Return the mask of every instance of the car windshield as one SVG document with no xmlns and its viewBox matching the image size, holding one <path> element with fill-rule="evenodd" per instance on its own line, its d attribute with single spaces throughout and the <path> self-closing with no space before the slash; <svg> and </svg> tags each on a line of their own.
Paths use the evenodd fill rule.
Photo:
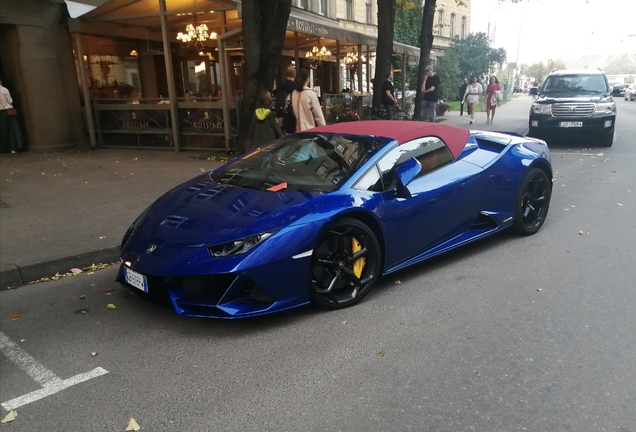
<svg viewBox="0 0 636 432">
<path fill-rule="evenodd" d="M 281 138 L 245 156 L 210 174 L 213 180 L 219 183 L 261 190 L 278 191 L 314 191 L 327 192 L 335 190 L 343 183 L 380 148 L 392 140 L 386 138 L 304 133 Z"/>
<path fill-rule="evenodd" d="M 592 93 L 608 93 L 607 83 L 601 75 L 594 75 L 576 74 L 574 75 L 559 75 L 549 76 L 543 86 L 543 93 L 547 94 L 554 93 L 579 93 L 583 92 Z"/>
</svg>

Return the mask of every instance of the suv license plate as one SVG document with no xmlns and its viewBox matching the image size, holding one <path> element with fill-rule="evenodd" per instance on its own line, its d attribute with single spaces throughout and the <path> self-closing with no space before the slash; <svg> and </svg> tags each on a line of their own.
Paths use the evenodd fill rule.
<svg viewBox="0 0 636 432">
<path fill-rule="evenodd" d="M 130 269 L 125 267 L 124 270 L 125 277 L 125 281 L 129 284 L 145 292 L 148 292 L 148 287 L 147 280 L 146 276 L 143 275 Z"/>
<path fill-rule="evenodd" d="M 583 122 L 579 122 L 581 121 L 577 122 L 560 122 L 560 127 L 566 128 L 577 127 L 581 127 L 583 126 Z"/>
</svg>

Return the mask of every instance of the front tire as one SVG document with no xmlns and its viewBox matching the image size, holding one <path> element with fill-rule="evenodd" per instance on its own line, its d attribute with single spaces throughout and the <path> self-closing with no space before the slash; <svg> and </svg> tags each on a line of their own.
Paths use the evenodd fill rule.
<svg viewBox="0 0 636 432">
<path fill-rule="evenodd" d="M 321 307 L 331 309 L 338 309 L 354 305 L 362 299 L 370 290 L 375 281 L 380 277 L 381 270 L 382 254 L 379 243 L 374 233 L 367 225 L 355 219 L 347 218 L 336 222 L 327 229 L 320 237 L 313 251 L 311 269 L 311 298 L 313 303 Z"/>
<path fill-rule="evenodd" d="M 546 173 L 541 168 L 532 168 L 527 174 L 522 183 L 517 196 L 515 211 L 514 228 L 517 233 L 525 236 L 532 235 L 539 231 L 544 223 L 548 212 L 551 195 L 552 185 Z"/>
</svg>

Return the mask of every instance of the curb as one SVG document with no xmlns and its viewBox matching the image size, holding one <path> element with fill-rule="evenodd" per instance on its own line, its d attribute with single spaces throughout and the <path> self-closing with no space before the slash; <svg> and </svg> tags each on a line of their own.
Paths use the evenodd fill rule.
<svg viewBox="0 0 636 432">
<path fill-rule="evenodd" d="M 73 267 L 85 267 L 98 262 L 106 262 L 110 263 L 115 262 L 119 259 L 120 247 L 118 246 L 107 248 L 50 260 L 24 266 L 5 266 L 0 271 L 0 292 L 5 291 L 8 289 L 27 284 L 32 281 L 45 277 L 53 275 L 61 269 L 67 270 Z"/>
</svg>

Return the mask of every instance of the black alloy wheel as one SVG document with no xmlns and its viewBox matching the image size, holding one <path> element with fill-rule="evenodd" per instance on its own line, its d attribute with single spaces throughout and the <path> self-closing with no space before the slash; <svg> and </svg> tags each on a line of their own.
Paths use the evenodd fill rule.
<svg viewBox="0 0 636 432">
<path fill-rule="evenodd" d="M 311 298 L 315 305 L 331 309 L 337 309 L 350 306 L 361 300 L 370 290 L 372 285 L 380 277 L 382 252 L 376 236 L 368 226 L 357 220 L 348 218 L 336 222 L 332 225 L 322 234 L 313 251 L 311 273 Z"/>
<path fill-rule="evenodd" d="M 515 231 L 520 234 L 525 236 L 535 234 L 541 228 L 545 221 L 548 211 L 550 202 L 552 186 L 547 174 L 541 168 L 533 168 L 527 174 L 522 183 L 517 197 L 514 223 Z"/>
</svg>

